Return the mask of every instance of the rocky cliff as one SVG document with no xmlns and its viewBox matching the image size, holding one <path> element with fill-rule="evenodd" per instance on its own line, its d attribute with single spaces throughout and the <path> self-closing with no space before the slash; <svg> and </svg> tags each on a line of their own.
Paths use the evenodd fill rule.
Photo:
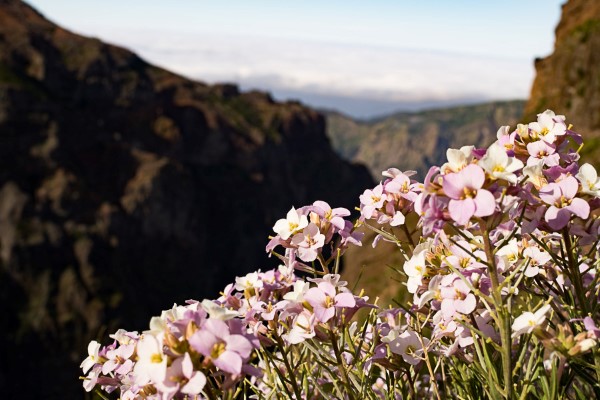
<svg viewBox="0 0 600 400">
<path fill-rule="evenodd" d="M 54 24 L 19 0 L 0 0 L 0 287 L 2 339 L 0 346 L 0 391 L 5 398 L 82 398 L 79 366 L 89 340 L 106 337 L 120 325 L 133 329 L 145 329 L 150 316 L 189 298 L 214 297 L 233 277 L 270 264 L 264 251 L 271 225 L 290 208 L 320 199 L 353 209 L 359 192 L 373 184 L 366 169 L 344 162 L 334 153 L 325 134 L 325 120 L 320 114 L 299 104 L 274 102 L 268 94 L 256 92 L 242 93 L 233 85 L 208 86 L 152 66 L 128 50 L 76 35 Z"/>
<path fill-rule="evenodd" d="M 526 106 L 527 119 L 533 117 L 538 113 L 548 108 L 568 117 L 568 121 L 574 125 L 574 130 L 583 133 L 586 138 L 593 138 L 583 151 L 591 161 L 600 154 L 600 1 L 570 0 L 563 6 L 561 19 L 555 31 L 556 37 L 553 53 L 548 57 L 535 60 L 536 76 L 532 89 L 531 96 Z"/>
</svg>

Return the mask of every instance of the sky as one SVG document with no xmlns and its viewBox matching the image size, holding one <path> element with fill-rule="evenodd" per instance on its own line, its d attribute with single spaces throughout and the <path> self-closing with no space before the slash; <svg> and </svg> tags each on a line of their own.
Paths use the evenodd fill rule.
<svg viewBox="0 0 600 400">
<path fill-rule="evenodd" d="M 554 30 L 559 20 L 562 0 L 509 0 L 499 1 L 463 0 L 394 0 L 346 1 L 235 0 L 210 1 L 198 0 L 30 0 L 29 2 L 47 17 L 68 29 L 131 49 L 150 62 L 191 78 L 209 83 L 232 82 L 239 84 L 243 90 L 258 89 L 272 92 L 277 100 L 298 99 L 314 107 L 335 109 L 358 118 L 367 118 L 401 110 L 412 110 L 493 100 L 527 98 L 534 78 L 533 59 L 551 54 L 554 42 Z"/>
</svg>

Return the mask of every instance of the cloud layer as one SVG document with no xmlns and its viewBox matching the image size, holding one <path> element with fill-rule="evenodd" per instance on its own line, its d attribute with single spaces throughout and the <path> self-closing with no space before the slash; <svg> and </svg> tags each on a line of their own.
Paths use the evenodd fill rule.
<svg viewBox="0 0 600 400">
<path fill-rule="evenodd" d="M 335 108 L 358 117 L 366 117 L 400 109 L 414 109 L 431 106 L 496 99 L 527 98 L 534 72 L 532 60 L 506 57 L 490 57 L 419 50 L 301 41 L 292 39 L 160 32 L 124 31 L 113 30 L 101 33 L 102 38 L 130 48 L 148 60 L 189 77 L 212 83 L 225 81 L 236 82 L 244 88 L 255 88 L 272 91 L 278 98 L 297 98 L 314 106 Z"/>
</svg>

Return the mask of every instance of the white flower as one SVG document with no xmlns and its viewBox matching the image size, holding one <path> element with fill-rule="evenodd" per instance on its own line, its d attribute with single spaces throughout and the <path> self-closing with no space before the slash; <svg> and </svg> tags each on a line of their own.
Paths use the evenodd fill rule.
<svg viewBox="0 0 600 400">
<path fill-rule="evenodd" d="M 550 144 L 554 143 L 556 140 L 556 136 L 561 136 L 566 134 L 566 130 L 565 117 L 561 115 L 556 115 L 552 110 L 546 110 L 544 113 L 538 114 L 538 121 L 527 124 L 530 131 L 529 135 L 534 139 L 540 139 Z"/>
<path fill-rule="evenodd" d="M 301 280 L 297 280 L 299 281 L 294 282 L 293 289 L 291 292 L 286 293 L 282 298 L 291 302 L 298 303 L 302 303 L 304 300 L 304 295 L 309 288 L 310 284 L 307 282 Z"/>
<path fill-rule="evenodd" d="M 513 264 L 518 261 L 519 257 L 519 242 L 513 238 L 505 245 L 496 251 L 496 255 L 502 257 L 506 257 L 508 263 Z"/>
<path fill-rule="evenodd" d="M 283 337 L 288 343 L 293 344 L 297 344 L 315 336 L 314 326 L 315 324 L 315 315 L 308 311 L 309 310 L 305 310 L 298 314 L 295 318 L 291 328 L 288 333 L 283 335 Z"/>
<path fill-rule="evenodd" d="M 500 140 L 505 137 L 510 135 L 510 126 L 501 126 L 497 131 L 497 139 Z"/>
<path fill-rule="evenodd" d="M 286 215 L 286 219 L 281 219 L 277 221 L 273 227 L 273 230 L 280 236 L 282 240 L 287 240 L 291 235 L 304 229 L 308 224 L 308 219 L 306 215 L 301 215 L 293 206 Z"/>
<path fill-rule="evenodd" d="M 263 283 L 259 276 L 258 272 L 252 272 L 243 277 L 236 277 L 235 289 L 239 291 L 243 291 L 247 289 L 259 288 L 263 287 Z"/>
<path fill-rule="evenodd" d="M 118 331 L 113 334 L 109 335 L 109 337 L 115 340 L 121 345 L 128 345 L 134 342 L 134 338 L 137 338 L 138 334 L 137 331 L 131 332 L 129 332 L 123 329 L 119 329 Z"/>
<path fill-rule="evenodd" d="M 442 165 L 441 170 L 444 174 L 460 171 L 470 163 L 472 159 L 472 152 L 475 146 L 464 146 L 459 149 L 448 149 L 446 153 L 448 162 Z"/>
<path fill-rule="evenodd" d="M 540 271 L 540 267 L 548 262 L 551 258 L 550 254 L 536 247 L 527 247 L 523 252 L 523 256 L 529 258 L 529 263 L 527 267 L 524 272 L 525 277 L 533 277 L 537 275 Z"/>
<path fill-rule="evenodd" d="M 211 300 L 204 299 L 201 304 L 202 308 L 208 313 L 210 318 L 213 318 L 224 321 L 232 319 L 240 315 L 237 311 L 228 309 L 218 304 Z"/>
<path fill-rule="evenodd" d="M 421 360 L 421 356 L 423 353 L 423 348 L 418 334 L 413 331 L 407 330 L 388 343 L 390 349 L 393 353 L 403 356 L 404 361 L 412 365 L 417 365 Z M 421 338 L 426 347 L 429 342 L 427 338 Z"/>
<path fill-rule="evenodd" d="M 584 163 L 580 168 L 578 173 L 576 177 L 580 182 L 582 186 L 582 192 L 596 197 L 600 197 L 600 178 L 598 178 L 597 172 L 593 166 L 588 163 Z"/>
<path fill-rule="evenodd" d="M 514 157 L 509 157 L 506 152 L 505 148 L 494 142 L 488 149 L 484 157 L 479 161 L 478 165 L 484 169 L 488 174 L 488 175 L 494 179 L 500 179 L 505 180 L 513 184 L 517 182 L 517 178 L 514 172 L 524 167 L 524 163 Z"/>
<path fill-rule="evenodd" d="M 136 349 L 138 359 L 134 368 L 134 374 L 136 378 L 136 385 L 143 386 L 150 382 L 162 382 L 165 378 L 167 366 L 167 356 L 163 354 L 162 337 L 156 337 L 150 334 L 143 334 L 137 344 Z"/>
<path fill-rule="evenodd" d="M 99 362 L 99 356 L 98 354 L 101 346 L 99 342 L 95 341 L 91 341 L 88 346 L 88 357 L 81 363 L 80 368 L 82 368 L 84 374 L 88 372 L 95 364 Z"/>
<path fill-rule="evenodd" d="M 407 289 L 409 293 L 416 293 L 422 282 L 422 278 L 426 275 L 427 269 L 425 260 L 426 248 L 418 252 L 416 248 L 411 259 L 405 262 L 403 267 L 404 271 L 408 277 L 407 285 Z"/>
<path fill-rule="evenodd" d="M 545 305 L 534 313 L 526 312 L 516 318 L 512 325 L 513 334 L 512 337 L 514 338 L 526 333 L 530 333 L 537 327 L 541 325 L 545 322 L 546 318 L 546 313 L 550 310 L 551 306 L 549 305 Z"/>
<path fill-rule="evenodd" d="M 543 168 L 544 164 L 543 160 L 539 160 L 537 163 L 523 167 L 523 174 L 528 177 L 527 181 L 532 183 L 537 189 L 539 189 L 544 186 L 548 183 L 546 178 L 543 173 Z"/>
</svg>

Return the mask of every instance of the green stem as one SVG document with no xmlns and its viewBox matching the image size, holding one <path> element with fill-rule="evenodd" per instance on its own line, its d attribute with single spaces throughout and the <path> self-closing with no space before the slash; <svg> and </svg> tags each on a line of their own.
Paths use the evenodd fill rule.
<svg viewBox="0 0 600 400">
<path fill-rule="evenodd" d="M 350 399 L 355 399 L 351 384 L 347 374 L 346 366 L 342 356 L 338 345 L 336 336 L 334 332 L 330 330 L 329 334 L 332 344 L 333 350 L 337 360 L 338 366 L 342 373 L 341 377 L 343 382 L 347 389 L 347 393 Z"/>
<path fill-rule="evenodd" d="M 489 238 L 490 232 L 486 229 L 483 236 L 485 250 L 486 256 L 490 270 L 490 277 L 492 288 L 492 297 L 494 301 L 498 318 L 500 322 L 499 327 L 500 331 L 502 351 L 503 379 L 504 394 L 506 399 L 513 399 L 512 351 L 511 353 L 512 345 L 510 316 L 503 304 L 497 266 L 495 262 L 494 249 Z"/>
<path fill-rule="evenodd" d="M 569 265 L 568 265 L 573 285 L 575 286 L 575 290 L 578 301 L 582 311 L 585 316 L 588 316 L 589 310 L 588 303 L 585 298 L 585 292 L 582 284 L 582 280 L 578 262 L 574 257 L 573 251 L 573 247 L 571 242 L 571 238 L 568 232 L 567 228 L 564 228 L 562 233 L 565 244 L 565 249 Z"/>
<path fill-rule="evenodd" d="M 285 349 L 286 347 L 283 341 L 279 335 L 274 335 L 275 338 L 282 353 L 284 363 L 289 375 L 290 373 L 289 380 L 294 391 L 295 395 L 298 400 L 302 399 L 301 392 L 297 384 L 296 380 L 294 376 L 294 371 L 291 366 L 288 359 L 288 353 Z"/>
</svg>

